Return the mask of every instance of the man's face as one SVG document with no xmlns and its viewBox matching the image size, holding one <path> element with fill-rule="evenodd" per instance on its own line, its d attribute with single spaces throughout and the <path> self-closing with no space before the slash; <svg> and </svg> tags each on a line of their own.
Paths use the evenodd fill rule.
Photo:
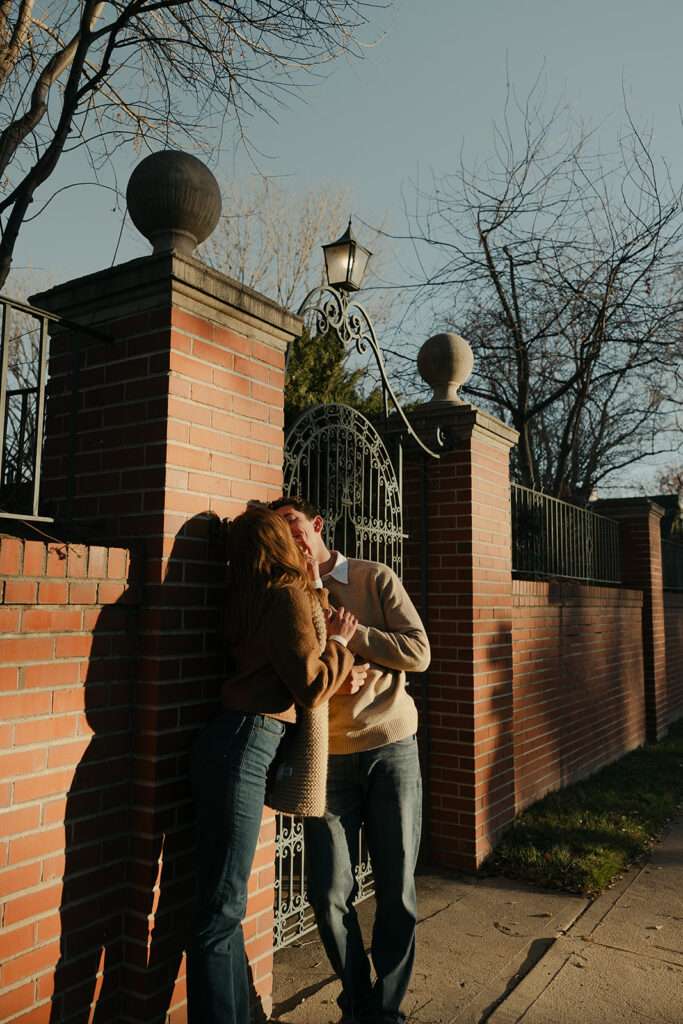
<svg viewBox="0 0 683 1024">
<path fill-rule="evenodd" d="M 302 542 L 313 554 L 317 554 L 320 550 L 319 546 L 322 542 L 321 532 L 323 527 L 322 517 L 317 516 L 312 521 L 302 512 L 289 505 L 285 505 L 276 509 L 277 513 L 285 518 L 290 528 L 293 537 L 296 543 Z"/>
</svg>

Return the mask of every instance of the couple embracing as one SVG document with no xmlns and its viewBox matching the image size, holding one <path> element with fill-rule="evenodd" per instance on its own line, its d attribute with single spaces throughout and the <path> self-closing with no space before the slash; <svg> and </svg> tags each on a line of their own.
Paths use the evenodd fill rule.
<svg viewBox="0 0 683 1024">
<path fill-rule="evenodd" d="M 199 889 L 198 912 L 188 954 L 188 1007 L 190 1024 L 248 1024 L 250 1017 L 248 980 L 241 924 L 246 908 L 247 886 L 259 833 L 268 772 L 286 731 L 296 721 L 296 707 L 313 708 L 329 700 L 329 752 L 325 815 L 304 819 L 308 893 L 325 950 L 343 987 L 338 1000 L 344 1023 L 353 1024 L 401 1024 L 405 1018 L 400 1007 L 409 985 L 415 950 L 416 906 L 414 876 L 421 826 L 421 785 L 416 738 L 417 710 L 406 689 L 406 672 L 424 672 L 429 662 L 429 645 L 420 618 L 397 576 L 384 564 L 350 558 L 325 546 L 322 517 L 306 499 L 283 496 L 268 507 L 255 505 L 233 521 L 228 533 L 229 591 L 225 638 L 234 669 L 222 688 L 223 712 L 212 721 L 192 749 L 191 776 L 197 805 Z M 371 946 L 373 977 L 353 903 L 357 890 L 354 867 L 361 824 L 365 831 L 373 871 L 377 906 Z"/>
</svg>

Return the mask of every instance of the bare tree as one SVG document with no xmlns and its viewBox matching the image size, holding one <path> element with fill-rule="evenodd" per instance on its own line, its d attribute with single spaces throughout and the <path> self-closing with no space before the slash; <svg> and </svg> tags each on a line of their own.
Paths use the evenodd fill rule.
<svg viewBox="0 0 683 1024">
<path fill-rule="evenodd" d="M 217 269 L 276 300 L 287 309 L 296 310 L 309 292 L 326 281 L 321 245 L 334 241 L 344 231 L 354 206 L 354 197 L 350 188 L 331 181 L 320 182 L 303 189 L 294 181 L 253 175 L 226 181 L 223 186 L 223 212 L 218 226 L 200 249 L 201 257 Z M 381 227 L 363 231 L 362 242 L 374 252 L 366 282 L 370 289 L 385 260 L 385 248 Z M 380 322 L 388 317 L 393 297 L 389 292 L 380 292 L 372 297 L 372 316 Z"/>
<path fill-rule="evenodd" d="M 424 315 L 424 303 L 439 329 L 455 330 L 469 340 L 475 353 L 475 370 L 463 392 L 513 425 L 521 433 L 512 468 L 519 482 L 558 496 L 588 497 L 599 482 L 647 456 L 674 449 L 681 443 L 675 415 L 681 406 L 681 376 L 683 295 L 680 280 L 682 227 L 680 190 L 672 185 L 666 166 L 659 170 L 651 153 L 651 137 L 637 128 L 627 114 L 612 153 L 601 152 L 597 131 L 575 123 L 568 105 L 561 103 L 547 116 L 539 82 L 522 105 L 509 89 L 503 124 L 494 129 L 495 156 L 470 170 L 461 162 L 458 172 L 434 179 L 433 192 L 419 194 L 409 230 L 421 265 L 421 283 L 415 303 Z"/>
<path fill-rule="evenodd" d="M 662 494 L 668 493 L 683 494 L 683 467 L 679 466 L 677 467 L 671 466 L 660 474 L 658 481 L 659 489 Z"/>
<path fill-rule="evenodd" d="M 320 246 L 335 239 L 343 231 L 352 203 L 351 189 L 328 182 L 315 185 L 303 192 L 290 183 L 254 175 L 227 181 L 223 187 L 223 211 L 219 225 L 200 250 L 203 259 L 229 276 L 269 296 L 288 309 L 296 309 L 310 290 L 324 281 L 324 265 Z"/>
<path fill-rule="evenodd" d="M 200 248 L 200 256 L 217 269 L 276 300 L 287 309 L 296 310 L 311 290 L 326 283 L 321 245 L 335 240 L 345 229 L 353 204 L 351 190 L 331 182 L 321 182 L 303 190 L 294 183 L 255 176 L 227 181 L 223 188 L 223 212 L 218 227 Z M 376 377 L 336 336 L 318 337 L 316 317 L 311 317 L 301 337 L 292 343 L 285 389 L 285 410 L 289 421 L 310 405 L 330 401 L 340 401 L 372 414 L 382 408 Z M 383 262 L 383 242 L 379 230 L 364 234 L 363 243 L 374 252 L 369 279 Z M 382 292 L 372 303 L 373 322 L 380 323 L 388 316 L 392 296 Z"/>
<path fill-rule="evenodd" d="M 50 0 L 39 6 L 32 0 L 0 0 L 0 288 L 7 278 L 17 237 L 38 188 L 51 177 L 64 151 L 82 146 L 97 176 L 121 146 L 211 148 L 228 123 L 244 136 L 246 119 L 255 108 L 271 111 L 279 103 L 288 103 L 308 72 L 324 73 L 325 65 L 340 54 L 360 58 L 366 47 L 360 36 L 369 16 L 392 0 L 319 0 L 315 4 L 285 0 L 128 0 L 109 5 L 99 0 Z"/>
</svg>

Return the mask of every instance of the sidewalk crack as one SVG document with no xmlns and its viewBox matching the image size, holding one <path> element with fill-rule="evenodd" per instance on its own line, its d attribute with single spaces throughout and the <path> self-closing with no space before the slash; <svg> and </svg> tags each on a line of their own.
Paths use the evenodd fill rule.
<svg viewBox="0 0 683 1024">
<path fill-rule="evenodd" d="M 450 902 L 432 912 L 432 913 L 418 919 L 417 924 L 418 926 L 437 917 L 450 909 L 466 897 L 462 896 L 453 901 Z"/>
</svg>

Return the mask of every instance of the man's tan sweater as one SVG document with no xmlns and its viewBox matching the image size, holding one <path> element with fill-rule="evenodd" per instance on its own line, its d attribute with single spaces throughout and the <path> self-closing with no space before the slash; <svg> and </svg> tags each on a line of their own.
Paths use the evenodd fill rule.
<svg viewBox="0 0 683 1024">
<path fill-rule="evenodd" d="M 354 695 L 336 694 L 330 702 L 330 754 L 339 754 L 368 750 L 405 738 L 417 731 L 417 709 L 406 689 L 406 671 L 422 672 L 428 667 L 430 659 L 429 643 L 419 615 L 397 576 L 389 567 L 381 563 L 348 558 L 348 582 L 344 583 L 327 573 L 322 580 L 329 591 L 331 604 L 335 607 L 343 606 L 358 618 L 359 626 L 348 646 L 359 662 L 370 661 L 370 669 L 364 686 Z"/>
<path fill-rule="evenodd" d="M 324 651 L 320 654 L 320 644 L 314 628 L 309 595 L 300 588 L 288 587 L 275 591 L 253 634 L 244 642 L 231 649 L 236 671 L 222 685 L 222 703 L 224 708 L 268 715 L 289 722 L 295 722 L 295 703 L 307 707 L 313 707 L 328 699 L 339 687 L 350 671 L 354 660 L 352 653 L 337 641 L 328 639 Z M 322 591 L 322 601 L 326 607 L 327 592 Z"/>
</svg>

